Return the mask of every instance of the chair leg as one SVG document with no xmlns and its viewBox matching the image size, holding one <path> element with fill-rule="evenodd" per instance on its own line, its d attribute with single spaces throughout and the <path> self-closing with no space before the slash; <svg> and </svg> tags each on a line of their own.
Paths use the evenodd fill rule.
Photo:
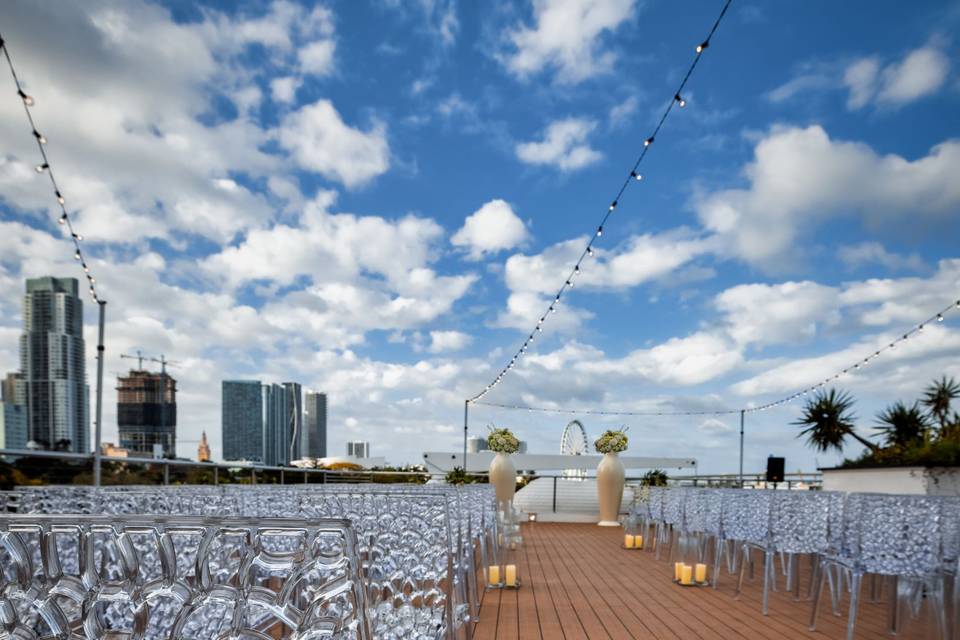
<svg viewBox="0 0 960 640">
<path fill-rule="evenodd" d="M 862 578 L 862 574 L 857 571 L 853 571 L 850 580 L 850 604 L 847 628 L 847 640 L 855 640 L 855 626 L 858 609 L 861 584 Z"/>
<path fill-rule="evenodd" d="M 816 580 L 812 583 L 813 588 L 811 614 L 809 629 L 812 631 L 816 629 L 816 623 L 821 596 L 823 583 L 830 571 L 829 567 L 823 567 L 824 560 L 821 559 L 817 564 L 817 568 L 814 572 Z"/>
<path fill-rule="evenodd" d="M 888 612 L 889 633 L 894 634 L 898 633 L 900 614 L 899 581 L 897 576 L 891 576 L 891 587 L 890 600 Z"/>
<path fill-rule="evenodd" d="M 764 550 L 764 575 L 763 586 L 762 609 L 762 613 L 765 617 L 769 612 L 769 591 L 772 585 L 775 589 L 776 578 L 775 573 L 774 556 L 772 551 Z"/>
<path fill-rule="evenodd" d="M 750 561 L 749 557 L 750 553 L 749 547 L 745 542 L 739 550 L 739 570 L 735 598 L 739 598 L 742 590 L 744 575 L 747 565 Z"/>
<path fill-rule="evenodd" d="M 720 536 L 717 536 L 715 544 L 714 561 L 713 570 L 712 585 L 714 590 L 718 589 L 718 584 L 720 572 L 720 568 L 722 549 L 724 542 Z"/>
</svg>

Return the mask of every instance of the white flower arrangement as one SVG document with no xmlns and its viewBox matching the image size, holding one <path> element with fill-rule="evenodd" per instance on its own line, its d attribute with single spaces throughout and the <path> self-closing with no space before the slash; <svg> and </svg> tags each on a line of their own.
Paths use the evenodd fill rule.
<svg viewBox="0 0 960 640">
<path fill-rule="evenodd" d="M 618 430 L 607 430 L 594 442 L 595 450 L 599 453 L 619 453 L 628 449 L 628 439 L 625 432 L 626 428 Z"/>
<path fill-rule="evenodd" d="M 511 454 L 519 451 L 520 442 L 509 429 L 505 428 L 495 429 L 491 428 L 491 432 L 487 440 L 489 450 L 499 453 Z"/>
</svg>

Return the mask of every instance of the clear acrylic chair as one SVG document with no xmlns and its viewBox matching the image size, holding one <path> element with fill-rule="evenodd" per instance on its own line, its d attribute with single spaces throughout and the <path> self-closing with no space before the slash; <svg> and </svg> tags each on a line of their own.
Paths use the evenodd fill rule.
<svg viewBox="0 0 960 640">
<path fill-rule="evenodd" d="M 947 633 L 944 593 L 945 578 L 942 553 L 941 501 L 934 497 L 855 493 L 847 495 L 844 504 L 842 540 L 839 547 L 822 556 L 820 574 L 814 593 L 810 629 L 815 629 L 823 583 L 832 567 L 836 567 L 850 576 L 850 600 L 847 629 L 847 640 L 853 640 L 863 575 L 869 573 L 892 577 L 894 582 L 891 606 L 891 628 L 895 631 L 902 606 L 907 603 L 916 608 L 925 598 L 933 627 L 945 638 Z"/>
<path fill-rule="evenodd" d="M 212 519 L 184 516 L 75 516 L 17 515 L 0 518 L 0 629 L 11 638 L 79 638 L 208 640 L 212 638 L 270 638 L 303 640 L 320 637 L 342 640 L 368 640 L 371 636 L 355 536 L 349 523 L 342 520 L 286 520 Z"/>
</svg>

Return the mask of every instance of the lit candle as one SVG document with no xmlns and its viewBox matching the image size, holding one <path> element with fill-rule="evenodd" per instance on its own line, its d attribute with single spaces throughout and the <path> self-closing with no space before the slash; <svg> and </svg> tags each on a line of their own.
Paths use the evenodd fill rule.
<svg viewBox="0 0 960 640">
<path fill-rule="evenodd" d="M 690 565 L 682 564 L 681 569 L 680 580 L 681 584 L 686 585 L 692 584 L 692 577 L 693 569 Z"/>
<path fill-rule="evenodd" d="M 641 535 L 637 535 L 634 539 L 635 548 L 639 549 L 643 549 L 643 536 Z"/>
<path fill-rule="evenodd" d="M 706 582 L 707 578 L 707 565 L 702 563 L 697 563 L 695 566 L 695 578 L 698 583 L 702 583 Z"/>
<path fill-rule="evenodd" d="M 635 541 L 635 537 L 629 534 L 625 534 L 624 543 L 624 547 L 628 549 L 634 548 Z"/>
<path fill-rule="evenodd" d="M 681 577 L 681 569 L 684 563 L 680 562 L 675 562 L 675 574 L 674 579 L 675 581 L 679 581 Z"/>
<path fill-rule="evenodd" d="M 500 567 L 497 565 L 493 565 L 488 568 L 489 584 L 494 585 L 498 585 L 500 582 Z"/>
<path fill-rule="evenodd" d="M 515 587 L 517 582 L 517 574 L 516 565 L 512 564 L 505 565 L 505 582 L 506 586 L 511 587 Z"/>
</svg>

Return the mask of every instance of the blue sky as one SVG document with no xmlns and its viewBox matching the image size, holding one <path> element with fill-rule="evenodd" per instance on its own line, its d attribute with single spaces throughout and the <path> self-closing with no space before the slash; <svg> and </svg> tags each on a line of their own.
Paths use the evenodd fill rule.
<svg viewBox="0 0 960 640">
<path fill-rule="evenodd" d="M 34 111 L 109 310 L 107 379 L 126 368 L 118 354 L 139 348 L 180 361 L 180 455 L 193 456 L 202 429 L 219 456 L 220 379 L 243 377 L 299 382 L 330 394 L 330 449 L 338 453 L 346 439 L 367 439 L 392 462 L 415 461 L 422 450 L 458 448 L 463 399 L 481 391 L 522 342 L 571 268 L 720 10 L 720 0 L 683 3 L 591 0 L 458 3 L 451 0 L 372 0 L 366 2 L 292 3 L 9 2 L 0 7 L 0 28 L 36 106 Z M 957 31 L 960 3 L 735 2 L 688 85 L 685 108 L 674 110 L 643 164 L 644 181 L 630 186 L 577 282 L 526 359 L 485 400 L 553 407 L 636 409 L 738 408 L 779 398 L 836 372 L 960 296 L 960 211 Z M 18 101 L 11 90 L 0 107 L 0 369 L 16 369 L 23 278 L 46 274 L 78 275 L 52 205 Z M 960 377 L 958 317 L 948 320 L 840 385 L 854 394 L 864 433 L 885 403 L 915 397 L 926 382 L 944 373 Z M 589 435 L 625 421 L 637 455 L 696 456 L 703 471 L 734 471 L 737 448 L 735 420 L 719 417 L 584 419 Z M 795 440 L 797 405 L 750 416 L 746 467 L 759 469 L 768 453 L 786 454 L 790 471 L 833 462 Z M 567 418 L 475 406 L 471 429 L 482 434 L 488 422 L 512 427 L 538 451 L 554 451 Z M 107 384 L 105 438 L 115 437 L 115 395 Z M 94 318 L 88 307 L 88 373 L 93 374 Z"/>
</svg>

